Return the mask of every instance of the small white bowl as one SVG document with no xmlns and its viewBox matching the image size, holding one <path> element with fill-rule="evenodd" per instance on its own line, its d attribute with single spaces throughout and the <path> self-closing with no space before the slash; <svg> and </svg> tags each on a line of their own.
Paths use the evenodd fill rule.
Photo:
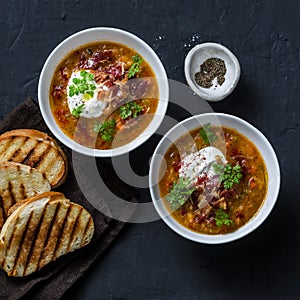
<svg viewBox="0 0 300 300">
<path fill-rule="evenodd" d="M 173 230 L 180 235 L 190 240 L 202 243 L 211 244 L 220 244 L 233 241 L 243 237 L 250 233 L 260 226 L 270 213 L 275 205 L 278 195 L 280 187 L 280 171 L 278 161 L 275 152 L 267 139 L 259 130 L 247 122 L 237 117 L 231 115 L 219 113 L 208 113 L 194 116 L 183 121 L 174 126 L 162 139 L 155 150 L 151 162 L 149 174 L 149 181 L 150 191 L 153 203 L 158 213 L 165 223 Z M 216 235 L 210 235 L 202 234 L 192 231 L 178 223 L 170 214 L 164 204 L 161 198 L 158 184 L 160 177 L 160 167 L 164 160 L 163 158 L 172 143 L 188 131 L 195 129 L 206 123 L 210 123 L 217 126 L 223 126 L 235 129 L 254 143 L 261 154 L 265 162 L 268 174 L 268 185 L 266 198 L 257 213 L 244 225 L 232 233 Z"/>
<path fill-rule="evenodd" d="M 84 30 L 76 33 L 67 38 L 54 49 L 47 59 L 40 74 L 38 89 L 38 97 L 40 109 L 43 117 L 47 125 L 56 138 L 68 147 L 80 153 L 91 156 L 98 157 L 111 157 L 127 153 L 144 143 L 159 127 L 163 119 L 167 109 L 169 94 L 169 89 L 167 77 L 163 64 L 152 48 L 142 40 L 136 36 L 126 31 L 114 28 L 104 27 L 97 27 Z M 159 94 L 159 103 L 155 114 L 151 122 L 141 135 L 126 145 L 116 148 L 108 150 L 101 150 L 88 148 L 79 144 L 64 134 L 55 121 L 50 107 L 49 94 L 51 81 L 55 70 L 57 66 L 65 56 L 73 50 L 83 45 L 99 41 L 110 41 L 125 45 L 130 48 L 134 49 L 138 53 L 150 64 L 158 80 Z"/>
<path fill-rule="evenodd" d="M 196 46 L 192 49 L 190 51 L 186 57 L 184 71 L 187 82 L 193 91 L 201 97 L 206 100 L 214 102 L 222 100 L 230 94 L 231 94 L 238 82 L 240 77 L 240 66 L 238 60 L 234 54 L 228 49 L 221 44 L 213 43 L 204 43 Z M 209 58 L 215 58 L 213 57 L 222 59 L 225 63 L 226 69 L 225 80 L 222 85 L 214 85 L 210 88 L 203 88 L 196 83 L 195 78 L 195 73 L 200 72 L 200 66 Z"/>
</svg>

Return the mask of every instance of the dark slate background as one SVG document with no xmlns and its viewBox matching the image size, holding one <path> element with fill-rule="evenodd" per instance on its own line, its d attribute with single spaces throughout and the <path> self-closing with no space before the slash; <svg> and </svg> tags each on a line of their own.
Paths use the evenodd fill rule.
<svg viewBox="0 0 300 300">
<path fill-rule="evenodd" d="M 193 0 L 189 1 L 135 0 L 130 1 L 114 0 L 80 1 L 0 0 L 0 58 L 1 62 L 0 83 L 1 100 L 0 113 L 2 118 L 28 95 L 37 100 L 37 87 L 39 75 L 45 60 L 54 47 L 66 37 L 82 29 L 98 26 L 112 26 L 128 30 L 145 40 L 158 54 L 165 66 L 169 78 L 184 82 L 183 65 L 185 55 L 194 45 L 207 41 L 219 42 L 230 48 L 239 58 L 242 71 L 241 79 L 234 93 L 223 102 L 211 104 L 215 112 L 225 112 L 239 116 L 252 123 L 264 133 L 273 145 L 280 161 L 282 176 L 282 185 L 278 202 L 268 220 L 256 231 L 243 239 L 226 245 L 212 246 L 197 244 L 186 240 L 176 235 L 161 221 L 145 224 L 127 226 L 120 236 L 105 254 L 77 284 L 67 293 L 65 298 L 82 299 L 300 299 L 300 216 L 299 168 L 300 138 L 299 132 L 300 120 L 299 81 L 300 1 L 241 1 Z M 133 166 L 141 173 L 147 173 L 149 156 L 156 145 L 151 140 L 133 154 Z M 150 201 L 149 193 L 145 191 L 139 199 Z M 170 106 L 169 113 L 176 115 L 176 108 Z"/>
</svg>

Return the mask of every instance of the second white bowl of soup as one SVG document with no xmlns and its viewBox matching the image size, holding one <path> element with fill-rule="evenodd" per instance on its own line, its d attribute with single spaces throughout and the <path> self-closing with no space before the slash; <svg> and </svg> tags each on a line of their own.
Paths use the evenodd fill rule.
<svg viewBox="0 0 300 300">
<path fill-rule="evenodd" d="M 240 118 L 225 114 L 213 113 L 194 116 L 174 126 L 162 139 L 155 150 L 150 167 L 150 191 L 155 208 L 166 224 L 173 230 L 182 236 L 191 240 L 203 243 L 214 244 L 229 242 L 241 238 L 254 230 L 267 218 L 276 202 L 280 185 L 280 172 L 277 157 L 271 145 L 262 133 L 253 126 Z"/>
</svg>

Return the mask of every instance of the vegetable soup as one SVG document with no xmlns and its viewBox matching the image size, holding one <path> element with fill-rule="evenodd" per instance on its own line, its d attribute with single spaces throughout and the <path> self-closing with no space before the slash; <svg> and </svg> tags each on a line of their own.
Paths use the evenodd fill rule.
<svg viewBox="0 0 300 300">
<path fill-rule="evenodd" d="M 159 90 L 155 75 L 150 65 L 137 53 L 132 49 L 120 44 L 102 41 L 85 45 L 69 53 L 59 64 L 54 73 L 50 87 L 50 99 L 51 109 L 56 122 L 65 134 L 79 143 L 87 147 L 99 149 L 109 149 L 122 146 L 130 142 L 140 135 L 151 122 L 158 105 Z"/>
<path fill-rule="evenodd" d="M 266 196 L 267 190 L 267 171 L 263 158 L 254 144 L 242 134 L 233 129 L 225 127 L 215 127 L 207 124 L 202 127 L 191 131 L 181 137 L 169 148 L 164 157 L 166 161 L 166 169 L 161 170 L 163 176 L 159 184 L 160 192 L 165 205 L 178 222 L 189 229 L 204 234 L 225 234 L 235 231 L 249 221 L 259 210 Z"/>
</svg>

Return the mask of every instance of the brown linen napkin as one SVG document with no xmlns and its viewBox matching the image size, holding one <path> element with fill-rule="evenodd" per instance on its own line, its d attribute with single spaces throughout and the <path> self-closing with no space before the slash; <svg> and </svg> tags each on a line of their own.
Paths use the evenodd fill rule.
<svg viewBox="0 0 300 300">
<path fill-rule="evenodd" d="M 95 209 L 85 198 L 79 188 L 73 171 L 71 150 L 60 144 L 67 155 L 69 162 L 69 174 L 65 183 L 56 190 L 64 193 L 66 197 L 86 208 L 92 214 L 95 225 L 95 233 L 91 243 L 87 246 L 70 254 L 64 256 L 35 273 L 27 277 L 21 278 L 9 278 L 4 271 L 0 270 L 0 299 L 19 299 L 22 297 L 33 299 L 58 299 L 84 274 L 91 265 L 109 245 L 113 241 L 124 225 L 124 223 L 114 220 L 104 215 Z M 37 104 L 32 99 L 27 99 L 13 110 L 4 120 L 0 126 L 0 134 L 9 130 L 24 128 L 36 129 L 47 133 L 52 136 L 43 120 Z M 96 162 L 101 165 L 101 174 L 103 178 L 108 178 L 107 183 L 112 192 L 116 193 L 123 198 L 129 201 L 136 202 L 136 193 L 122 182 L 101 164 L 101 160 Z"/>
</svg>

